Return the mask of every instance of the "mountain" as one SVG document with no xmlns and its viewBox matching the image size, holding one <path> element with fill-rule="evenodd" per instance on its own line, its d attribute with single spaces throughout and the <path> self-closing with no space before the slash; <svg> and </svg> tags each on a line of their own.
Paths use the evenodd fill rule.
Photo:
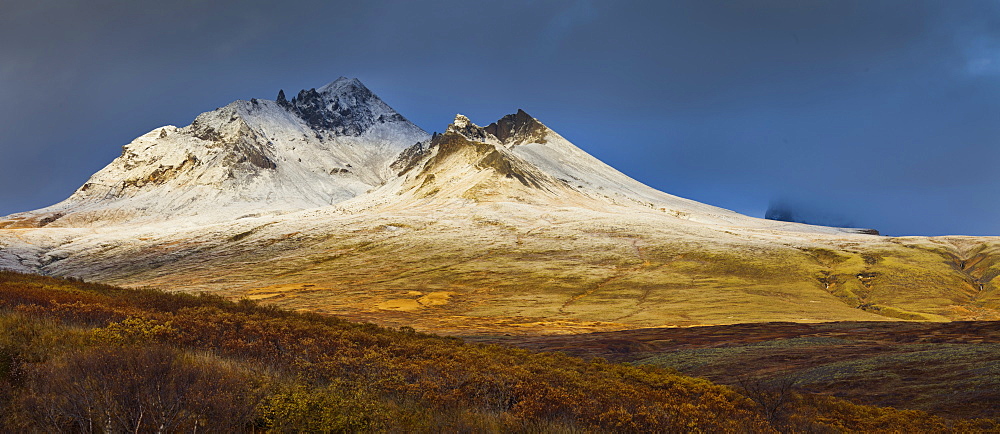
<svg viewBox="0 0 1000 434">
<path fill-rule="evenodd" d="M 458 114 L 443 134 L 436 134 L 430 142 L 420 142 L 402 152 L 392 167 L 399 170 L 398 179 L 371 193 L 358 198 L 357 202 L 393 203 L 398 207 L 415 205 L 400 198 L 441 200 L 458 198 L 480 202 L 511 202 L 544 206 L 574 206 L 603 211 L 622 212 L 621 208 L 638 208 L 657 211 L 692 222 L 822 233 L 852 233 L 858 230 L 795 224 L 783 224 L 751 217 L 658 191 L 631 178 L 587 153 L 522 110 L 483 127 L 478 126 L 465 116 Z"/>
<path fill-rule="evenodd" d="M 0 218 L 0 268 L 93 280 L 120 285 L 166 287 L 256 299 L 288 308 L 336 314 L 354 319 L 453 333 L 550 333 L 767 321 L 909 320 L 1000 319 L 1000 240 L 994 237 L 879 237 L 861 231 L 754 218 L 655 190 L 606 165 L 521 110 L 481 127 L 459 114 L 443 133 L 427 134 L 393 110 L 357 80 L 342 78 L 318 89 L 303 90 L 289 100 L 281 91 L 275 101 L 239 101 L 197 117 L 189 127 L 161 127 L 139 138 L 67 200 L 50 207 Z"/>
<path fill-rule="evenodd" d="M 67 200 L 41 210 L 8 216 L 0 227 L 88 227 L 121 224 L 143 224 L 180 218 L 197 223 L 224 221 L 235 216 L 280 213 L 329 205 L 357 196 L 385 182 L 392 175 L 389 166 L 400 151 L 430 136 L 391 108 L 356 79 L 340 78 L 318 89 L 302 90 L 292 101 L 242 100 L 198 116 L 191 125 L 181 128 L 166 126 L 153 130 L 123 147 L 122 155 L 94 175 Z"/>
<path fill-rule="evenodd" d="M 469 139 L 498 146 L 583 194 L 612 204 L 631 205 L 661 209 L 700 222 L 758 224 L 737 213 L 664 193 L 640 183 L 585 152 L 522 110 L 516 112 L 484 127 L 477 126 L 463 116 L 459 116 L 449 129 Z"/>
</svg>

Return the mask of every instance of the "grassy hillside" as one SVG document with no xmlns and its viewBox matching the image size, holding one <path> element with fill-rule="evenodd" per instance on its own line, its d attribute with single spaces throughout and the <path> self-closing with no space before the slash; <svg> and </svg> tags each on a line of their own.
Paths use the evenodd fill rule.
<svg viewBox="0 0 1000 434">
<path fill-rule="evenodd" d="M 336 215 L 310 227 L 299 222 L 258 225 L 241 221 L 208 234 L 142 237 L 143 243 L 108 243 L 73 256 L 61 250 L 49 268 L 51 272 L 128 286 L 152 286 L 172 290 L 209 291 L 232 298 L 246 297 L 283 308 L 327 313 L 396 327 L 406 325 L 447 334 L 494 333 L 533 334 L 776 321 L 804 322 L 906 320 L 936 321 L 1000 319 L 1000 240 L 985 237 L 895 238 L 860 235 L 799 234 L 693 224 L 679 225 L 671 215 L 640 215 L 627 219 L 610 214 L 563 210 L 535 214 L 506 210 L 507 203 L 456 211 L 447 219 L 415 209 L 377 215 Z"/>
<path fill-rule="evenodd" d="M 950 421 L 919 412 L 861 406 L 822 396 L 783 395 L 783 404 L 776 407 L 763 395 L 742 396 L 735 390 L 654 367 L 636 367 L 597 360 L 588 361 L 556 353 L 537 353 L 416 333 L 410 328 L 393 329 L 259 306 L 251 302 L 232 303 L 215 296 L 174 295 L 150 290 L 133 290 L 0 271 L 0 429 L 7 431 L 299 431 L 592 431 L 644 432 L 653 431 L 768 431 L 798 429 L 831 432 L 846 430 L 961 431 L 996 429 L 994 421 Z"/>
</svg>

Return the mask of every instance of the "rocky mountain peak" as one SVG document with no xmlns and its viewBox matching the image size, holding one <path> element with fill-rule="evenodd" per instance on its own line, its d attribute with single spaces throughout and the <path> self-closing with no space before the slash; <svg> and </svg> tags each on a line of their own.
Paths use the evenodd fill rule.
<svg viewBox="0 0 1000 434">
<path fill-rule="evenodd" d="M 547 134 L 550 130 L 540 122 L 525 112 L 519 109 L 515 114 L 509 114 L 485 127 L 481 127 L 471 122 L 468 118 L 461 114 L 457 115 L 453 123 L 449 126 L 447 131 L 463 135 L 470 140 L 487 143 L 502 145 L 508 148 L 529 143 L 545 143 Z"/>
<path fill-rule="evenodd" d="M 499 140 L 493 135 L 488 133 L 481 127 L 475 124 L 467 117 L 461 114 L 457 114 L 454 121 L 447 128 L 446 133 L 452 133 L 460 135 L 472 141 L 494 144 L 501 144 Z"/>
<path fill-rule="evenodd" d="M 281 105 L 297 115 L 315 129 L 341 136 L 359 136 L 376 124 L 381 124 L 397 122 L 408 123 L 405 118 L 386 104 L 358 80 L 354 78 L 341 77 L 336 80 L 318 89 L 301 90 L 290 102 Z"/>
<path fill-rule="evenodd" d="M 469 118 L 464 115 L 460 114 L 456 114 L 455 118 L 451 125 L 449 125 L 449 129 L 455 128 L 456 129 L 462 129 L 466 128 L 471 125 L 475 127 L 475 124 L 471 122 Z"/>
<path fill-rule="evenodd" d="M 514 146 L 527 143 L 545 143 L 545 137 L 549 130 L 547 127 L 524 111 L 520 109 L 514 114 L 506 115 L 496 122 L 484 127 L 484 131 L 496 137 L 501 142 L 508 146 Z"/>
</svg>

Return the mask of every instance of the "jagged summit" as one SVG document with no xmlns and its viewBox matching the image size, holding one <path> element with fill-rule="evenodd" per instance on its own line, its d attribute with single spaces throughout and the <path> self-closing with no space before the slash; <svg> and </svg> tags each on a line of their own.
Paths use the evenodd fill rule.
<svg viewBox="0 0 1000 434">
<path fill-rule="evenodd" d="M 484 127 L 485 131 L 494 136 L 502 142 L 511 146 L 529 143 L 544 143 L 545 137 L 549 129 L 536 119 L 520 109 L 514 114 L 507 115 L 499 120 Z"/>
<path fill-rule="evenodd" d="M 467 117 L 461 114 L 456 114 L 455 118 L 451 124 L 446 128 L 446 133 L 458 134 L 470 140 L 486 143 L 495 144 L 501 144 L 499 140 L 494 136 L 488 133 L 482 128 L 476 125 Z"/>
<path fill-rule="evenodd" d="M 281 104 L 304 120 L 314 129 L 340 135 L 358 136 L 378 124 L 395 123 L 409 123 L 405 118 L 386 104 L 359 81 L 354 78 L 342 77 L 318 89 L 301 90 L 292 100 Z"/>
<path fill-rule="evenodd" d="M 447 130 L 463 135 L 469 139 L 511 147 L 531 143 L 545 143 L 547 134 L 551 131 L 544 124 L 520 109 L 514 114 L 509 114 L 494 122 L 484 127 L 477 126 L 466 116 L 458 114 Z"/>
<path fill-rule="evenodd" d="M 464 115 L 459 113 L 455 117 L 452 123 L 448 126 L 446 130 L 453 130 L 457 131 L 468 127 L 470 125 L 474 125 L 468 117 Z"/>
</svg>

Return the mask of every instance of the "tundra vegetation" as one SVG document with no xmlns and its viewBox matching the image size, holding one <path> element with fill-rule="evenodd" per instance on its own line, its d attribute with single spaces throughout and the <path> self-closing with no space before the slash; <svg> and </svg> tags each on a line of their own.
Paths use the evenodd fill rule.
<svg viewBox="0 0 1000 434">
<path fill-rule="evenodd" d="M 996 321 L 963 321 L 941 322 L 893 321 L 852 322 L 801 323 L 779 322 L 681 328 L 652 328 L 588 334 L 536 336 L 490 336 L 468 337 L 470 341 L 497 343 L 538 351 L 561 351 L 574 356 L 676 369 L 680 373 L 734 386 L 770 399 L 771 391 L 790 388 L 796 391 L 836 396 L 865 404 L 925 411 L 953 419 L 1000 418 L 1000 324 Z M 783 402 L 780 395 L 772 401 L 777 405 Z"/>
<path fill-rule="evenodd" d="M 747 380 L 743 388 L 723 386 L 655 366 L 633 366 L 596 359 L 586 360 L 559 353 L 530 351 L 425 334 L 406 328 L 393 329 L 311 313 L 296 313 L 247 301 L 233 302 L 211 295 L 173 294 L 155 290 L 132 289 L 0 271 L 0 432 L 218 432 L 297 431 L 678 432 L 996 431 L 1000 425 L 989 419 L 945 419 L 925 412 L 859 405 L 830 396 L 797 394 L 790 388 Z"/>
</svg>

